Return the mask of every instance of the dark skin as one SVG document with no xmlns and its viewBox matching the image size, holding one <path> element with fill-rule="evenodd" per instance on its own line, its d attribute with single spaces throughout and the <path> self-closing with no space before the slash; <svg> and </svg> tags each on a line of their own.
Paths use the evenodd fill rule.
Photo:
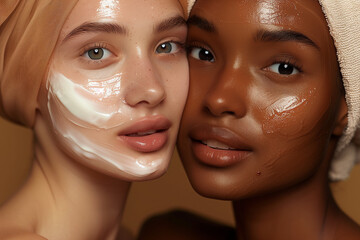
<svg viewBox="0 0 360 240">
<path fill-rule="evenodd" d="M 337 142 L 347 124 L 346 118 L 347 110 L 334 45 L 320 5 L 316 0 L 251 0 L 198 0 L 190 14 L 188 35 L 190 71 L 190 91 L 183 117 L 178 142 L 178 147 L 186 172 L 193 187 L 200 194 L 207 197 L 232 201 L 236 223 L 237 240 L 283 239 L 360 239 L 360 228 L 341 211 L 333 199 L 329 188 L 328 171 Z M 179 232 L 201 237 L 203 231 L 183 227 L 187 225 L 180 223 L 170 229 L 164 239 Z M 146 223 L 153 229 L 161 225 L 159 220 L 157 224 Z M 169 215 L 159 217 L 166 222 Z M 194 216 L 194 223 L 198 222 Z"/>
<path fill-rule="evenodd" d="M 145 239 L 150 240 L 159 240 L 163 239 L 180 240 L 208 240 L 212 239 L 221 240 L 225 240 L 236 239 L 236 231 L 232 227 L 224 225 L 218 222 L 181 210 L 174 210 L 149 218 L 143 225 L 137 239 L 141 240 Z"/>
</svg>

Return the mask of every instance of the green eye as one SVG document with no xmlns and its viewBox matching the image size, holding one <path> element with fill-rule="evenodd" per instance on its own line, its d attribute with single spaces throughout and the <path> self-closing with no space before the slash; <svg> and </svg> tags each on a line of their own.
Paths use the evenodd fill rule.
<svg viewBox="0 0 360 240">
<path fill-rule="evenodd" d="M 156 49 L 156 53 L 160 53 L 161 55 L 161 53 L 165 54 L 172 53 L 179 51 L 179 48 L 176 43 L 172 42 L 167 42 L 160 44 Z"/>
<path fill-rule="evenodd" d="M 103 58 L 104 54 L 104 49 L 100 48 L 94 48 L 96 49 L 92 49 L 87 52 L 88 57 L 93 60 L 101 60 Z"/>
<path fill-rule="evenodd" d="M 172 51 L 172 47 L 170 42 L 166 42 L 168 43 L 163 43 L 158 46 L 156 50 L 157 53 L 170 53 Z"/>
</svg>

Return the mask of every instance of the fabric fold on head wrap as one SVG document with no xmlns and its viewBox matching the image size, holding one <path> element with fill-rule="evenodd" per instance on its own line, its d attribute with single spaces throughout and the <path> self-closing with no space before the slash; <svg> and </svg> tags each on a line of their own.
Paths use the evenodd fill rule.
<svg viewBox="0 0 360 240">
<path fill-rule="evenodd" d="M 197 0 L 187 0 L 188 4 L 188 13 L 189 15 L 192 8 L 196 1 Z"/>
<path fill-rule="evenodd" d="M 35 118 L 35 114 L 37 103 L 37 98 L 40 85 L 46 74 L 48 63 L 57 41 L 61 29 L 67 17 L 77 2 L 77 0 L 63 0 L 59 1 L 45 0 L 0 0 L 0 115 L 10 120 L 29 127 L 33 126 Z"/>
<path fill-rule="evenodd" d="M 2 2 L 0 4 L 0 24 L 1 24 L 5 21 L 15 8 L 16 7 L 20 0 L 2 0 Z"/>
<path fill-rule="evenodd" d="M 330 180 L 337 181 L 346 179 L 349 175 L 354 165 L 360 161 L 360 0 L 318 0 L 321 5 L 329 27 L 330 33 L 333 39 L 337 51 L 337 55 L 345 91 L 345 95 L 348 109 L 348 124 L 338 143 L 331 165 L 329 173 Z M 188 11 L 190 12 L 196 0 L 188 0 Z"/>
<path fill-rule="evenodd" d="M 328 23 L 331 35 L 332 35 L 337 52 L 338 60 L 342 76 L 342 80 L 345 88 L 345 95 L 348 108 L 348 125 L 338 143 L 334 158 L 331 167 L 329 174 L 330 179 L 335 181 L 344 179 L 348 177 L 355 163 L 359 162 L 360 158 L 360 133 L 359 129 L 360 125 L 360 40 L 360 0 L 319 0 Z"/>
</svg>

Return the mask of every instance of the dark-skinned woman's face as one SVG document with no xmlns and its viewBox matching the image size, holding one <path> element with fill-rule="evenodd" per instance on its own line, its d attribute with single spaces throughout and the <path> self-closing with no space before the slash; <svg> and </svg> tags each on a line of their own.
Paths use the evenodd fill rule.
<svg viewBox="0 0 360 240">
<path fill-rule="evenodd" d="M 200 194 L 210 197 L 224 199 L 239 199 L 280 190 L 303 182 L 325 169 L 333 151 L 334 134 L 342 134 L 338 129 L 339 110 L 344 100 L 342 93 L 335 48 L 319 3 L 314 0 L 198 0 L 193 9 L 189 21 L 189 33 L 188 37 L 190 70 L 190 91 L 182 122 L 178 145 L 184 166 L 193 186 Z"/>
</svg>

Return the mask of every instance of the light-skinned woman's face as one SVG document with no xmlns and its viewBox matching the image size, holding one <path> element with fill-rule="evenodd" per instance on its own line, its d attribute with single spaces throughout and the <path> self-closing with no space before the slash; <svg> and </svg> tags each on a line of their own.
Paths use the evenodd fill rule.
<svg viewBox="0 0 360 240">
<path fill-rule="evenodd" d="M 142 180 L 154 178 L 163 174 L 167 168 L 174 147 L 180 119 L 188 91 L 188 65 L 183 45 L 186 39 L 187 30 L 181 6 L 177 0 L 130 0 L 80 0 L 69 16 L 63 27 L 51 61 L 45 88 L 46 96 L 40 101 L 41 111 L 48 112 L 48 120 L 55 133 L 55 137 L 60 147 L 67 155 L 96 170 L 127 180 Z"/>
<path fill-rule="evenodd" d="M 319 2 L 312 0 L 299 1 L 295 0 L 282 1 L 254 0 L 250 1 L 240 0 L 198 0 L 190 14 L 188 35 L 190 72 L 190 90 L 181 125 L 178 146 L 184 166 L 193 186 L 199 193 L 209 197 L 224 199 L 238 199 L 273 192 L 302 182 L 310 178 L 324 167 L 323 160 L 326 154 L 330 155 L 328 146 L 335 127 L 339 106 L 343 100 L 335 51 Z"/>
</svg>

